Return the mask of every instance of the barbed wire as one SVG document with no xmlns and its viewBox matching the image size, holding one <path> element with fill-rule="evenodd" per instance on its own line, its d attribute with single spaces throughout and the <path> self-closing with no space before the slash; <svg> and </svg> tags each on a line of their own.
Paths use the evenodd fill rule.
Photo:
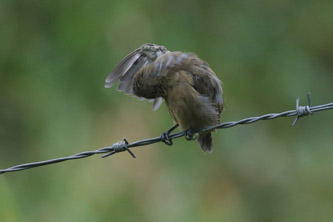
<svg viewBox="0 0 333 222">
<path fill-rule="evenodd" d="M 93 151 L 89 151 L 83 152 L 66 157 L 57 158 L 43 161 L 29 163 L 17 165 L 9 168 L 0 170 L 0 174 L 30 169 L 36 167 L 57 163 L 65 161 L 79 159 L 89 157 L 96 154 L 106 154 L 101 157 L 106 157 L 121 152 L 127 151 L 134 158 L 136 158 L 132 151 L 129 148 L 144 146 L 164 141 L 163 140 L 162 136 L 152 138 L 140 140 L 132 143 L 129 143 L 124 137 L 123 141 L 115 143 L 110 147 L 103 147 Z M 333 103 L 331 103 L 315 106 L 311 106 L 311 102 L 310 93 L 308 93 L 308 105 L 304 106 L 299 106 L 299 96 L 296 100 L 296 109 L 283 112 L 279 113 L 271 113 L 256 117 L 251 117 L 247 118 L 237 121 L 233 121 L 222 123 L 214 126 L 204 127 L 206 128 L 192 130 L 191 133 L 197 133 L 214 130 L 215 129 L 221 129 L 233 127 L 237 125 L 250 124 L 254 123 L 261 120 L 270 120 L 275 119 L 281 117 L 289 117 L 296 116 L 296 118 L 292 124 L 294 126 L 299 119 L 304 116 L 312 115 L 316 112 L 333 109 Z M 170 140 L 185 136 L 187 136 L 188 131 L 181 131 L 183 132 L 174 133 L 170 134 L 168 139 Z"/>
</svg>

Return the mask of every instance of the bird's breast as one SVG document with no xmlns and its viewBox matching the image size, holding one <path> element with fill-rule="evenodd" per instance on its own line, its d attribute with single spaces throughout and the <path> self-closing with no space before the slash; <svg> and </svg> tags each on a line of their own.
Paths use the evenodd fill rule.
<svg viewBox="0 0 333 222">
<path fill-rule="evenodd" d="M 199 94 L 190 84 L 184 83 L 179 83 L 169 90 L 165 99 L 168 110 L 175 122 L 179 124 L 181 128 L 185 130 L 191 128 L 200 128 L 211 125 L 214 125 L 218 123 L 218 113 L 215 107 L 213 107 L 211 102 L 208 98 L 204 96 Z"/>
</svg>

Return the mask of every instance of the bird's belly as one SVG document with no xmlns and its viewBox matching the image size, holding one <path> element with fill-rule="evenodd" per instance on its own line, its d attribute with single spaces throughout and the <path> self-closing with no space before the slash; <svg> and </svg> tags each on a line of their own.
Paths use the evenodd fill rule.
<svg viewBox="0 0 333 222">
<path fill-rule="evenodd" d="M 182 85 L 181 87 L 177 87 L 173 88 L 171 92 L 169 92 L 167 97 L 165 98 L 168 109 L 171 116 L 177 124 L 178 123 L 183 130 L 190 129 L 188 128 L 195 129 L 202 128 L 202 127 L 214 125 L 219 123 L 218 114 L 217 110 L 212 105 L 208 98 L 201 95 L 197 92 L 190 86 L 186 85 Z"/>
</svg>

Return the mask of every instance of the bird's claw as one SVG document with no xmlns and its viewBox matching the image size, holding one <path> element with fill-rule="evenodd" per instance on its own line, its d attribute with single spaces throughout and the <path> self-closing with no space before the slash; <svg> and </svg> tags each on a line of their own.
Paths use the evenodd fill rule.
<svg viewBox="0 0 333 222">
<path fill-rule="evenodd" d="M 189 129 L 185 131 L 185 139 L 188 140 L 188 141 L 197 139 L 197 136 L 194 137 L 194 134 L 191 129 Z"/>
</svg>

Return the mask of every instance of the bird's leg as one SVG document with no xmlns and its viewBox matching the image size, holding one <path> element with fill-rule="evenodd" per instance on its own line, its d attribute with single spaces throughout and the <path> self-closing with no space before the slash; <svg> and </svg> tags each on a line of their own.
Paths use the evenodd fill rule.
<svg viewBox="0 0 333 222">
<path fill-rule="evenodd" d="M 185 139 L 188 140 L 188 141 L 197 139 L 197 135 L 195 138 L 194 136 L 194 132 L 193 134 L 192 129 L 187 129 L 185 132 Z"/>
<path fill-rule="evenodd" d="M 172 139 L 169 138 L 170 133 L 179 126 L 179 124 L 175 124 L 174 126 L 165 132 L 162 133 L 161 137 L 161 141 L 165 143 L 165 144 L 170 146 L 173 145 Z"/>
</svg>

